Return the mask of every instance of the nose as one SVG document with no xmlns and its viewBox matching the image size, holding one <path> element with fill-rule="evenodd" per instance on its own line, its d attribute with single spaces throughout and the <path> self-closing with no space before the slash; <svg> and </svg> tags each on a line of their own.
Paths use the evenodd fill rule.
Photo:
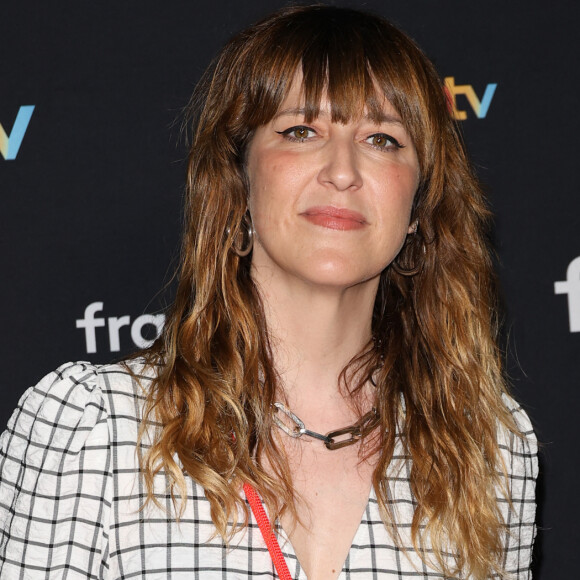
<svg viewBox="0 0 580 580">
<path fill-rule="evenodd" d="M 319 182 L 327 186 L 331 186 L 340 191 L 345 191 L 351 189 L 357 189 L 362 186 L 362 176 L 360 170 L 355 143 L 347 136 L 336 137 L 329 140 L 322 152 L 321 166 L 318 177 Z"/>
</svg>

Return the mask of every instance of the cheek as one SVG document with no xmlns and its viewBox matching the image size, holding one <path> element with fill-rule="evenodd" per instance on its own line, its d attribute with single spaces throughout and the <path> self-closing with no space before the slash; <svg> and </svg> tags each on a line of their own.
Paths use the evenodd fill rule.
<svg viewBox="0 0 580 580">
<path fill-rule="evenodd" d="M 277 190 L 276 184 L 272 182 L 268 173 L 257 170 L 249 177 L 249 206 L 250 212 L 254 221 L 265 218 L 271 211 L 271 207 L 273 203 L 272 197 Z"/>
<path fill-rule="evenodd" d="M 249 191 L 248 194 L 248 205 L 254 224 L 259 217 L 265 210 L 264 204 L 267 199 L 266 192 L 271 189 L 271 185 L 268 183 L 267 174 L 262 170 L 263 164 L 255 162 L 249 162 L 247 173 Z"/>
<path fill-rule="evenodd" d="M 252 216 L 257 221 L 262 222 L 262 227 L 274 227 L 272 222 L 278 222 L 291 214 L 293 206 L 298 198 L 301 190 L 301 170 L 289 155 L 269 154 L 262 152 L 248 167 L 247 173 L 249 186 L 249 208 Z"/>
<path fill-rule="evenodd" d="M 250 182 L 250 189 L 248 205 L 253 224 L 258 240 L 272 239 L 278 233 L 283 229 L 285 217 L 288 212 L 288 209 L 284 200 L 284 193 L 280 188 L 280 184 L 274 179 L 270 173 L 264 175 L 257 171 L 254 182 Z"/>
<path fill-rule="evenodd" d="M 409 221 L 416 192 L 418 185 L 418 181 L 414 171 L 409 170 L 407 171 L 399 171 L 389 180 L 385 180 L 386 185 L 378 189 L 378 198 L 376 202 L 381 214 L 382 218 L 391 223 L 404 224 L 405 228 L 409 225 Z"/>
</svg>

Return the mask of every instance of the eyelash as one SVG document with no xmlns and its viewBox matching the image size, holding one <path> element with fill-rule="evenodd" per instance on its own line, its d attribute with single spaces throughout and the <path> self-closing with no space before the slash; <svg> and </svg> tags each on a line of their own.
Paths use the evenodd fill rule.
<svg viewBox="0 0 580 580">
<path fill-rule="evenodd" d="M 276 131 L 276 133 L 282 136 L 289 141 L 301 143 L 307 140 L 308 137 L 299 138 L 292 135 L 296 130 L 305 130 L 309 133 L 317 134 L 312 128 L 302 125 L 294 126 L 282 131 Z M 387 141 L 392 143 L 395 149 L 401 149 L 405 147 L 397 140 L 388 134 L 379 132 L 371 135 L 365 139 L 365 143 L 370 139 L 377 137 L 384 137 Z M 372 147 L 378 150 L 389 150 L 390 146 L 383 147 L 369 143 Z"/>
</svg>

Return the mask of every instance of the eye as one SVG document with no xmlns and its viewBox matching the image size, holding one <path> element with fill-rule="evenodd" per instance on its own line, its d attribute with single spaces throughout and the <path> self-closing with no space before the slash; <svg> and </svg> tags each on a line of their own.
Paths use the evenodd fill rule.
<svg viewBox="0 0 580 580">
<path fill-rule="evenodd" d="M 378 149 L 383 149 L 387 150 L 392 148 L 399 149 L 405 147 L 399 143 L 396 139 L 387 134 L 383 133 L 375 133 L 377 134 L 370 135 L 365 141 L 375 148 Z"/>
<path fill-rule="evenodd" d="M 315 131 L 309 127 L 300 125 L 291 127 L 283 131 L 275 131 L 279 134 L 291 141 L 302 142 L 316 135 Z"/>
</svg>

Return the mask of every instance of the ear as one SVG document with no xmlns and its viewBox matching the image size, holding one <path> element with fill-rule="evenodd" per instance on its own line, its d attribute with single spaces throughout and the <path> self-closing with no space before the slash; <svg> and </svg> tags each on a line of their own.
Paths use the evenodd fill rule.
<svg viewBox="0 0 580 580">
<path fill-rule="evenodd" d="M 409 235 L 414 234 L 417 232 L 418 226 L 418 220 L 414 220 L 409 226 L 408 229 L 408 233 Z"/>
</svg>

